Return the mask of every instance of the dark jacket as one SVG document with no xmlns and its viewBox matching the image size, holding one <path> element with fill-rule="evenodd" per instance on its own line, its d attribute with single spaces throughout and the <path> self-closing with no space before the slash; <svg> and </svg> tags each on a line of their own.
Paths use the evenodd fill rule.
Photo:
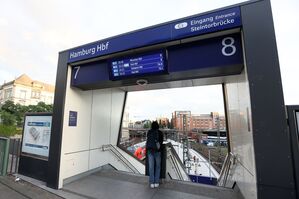
<svg viewBox="0 0 299 199">
<path fill-rule="evenodd" d="M 148 131 L 147 134 L 146 149 L 148 150 L 152 150 L 161 151 L 162 146 L 163 142 L 163 133 L 159 130 L 154 130 L 152 129 Z M 156 140 L 158 140 L 160 144 L 160 149 L 158 150 L 155 149 Z"/>
</svg>

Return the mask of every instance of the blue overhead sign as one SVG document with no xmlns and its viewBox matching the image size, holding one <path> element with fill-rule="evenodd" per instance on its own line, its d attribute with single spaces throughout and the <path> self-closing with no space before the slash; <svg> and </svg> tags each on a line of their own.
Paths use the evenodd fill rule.
<svg viewBox="0 0 299 199">
<path fill-rule="evenodd" d="M 231 9 L 225 10 L 197 17 L 190 18 L 182 20 L 180 22 L 172 24 L 172 39 L 178 39 L 192 36 L 201 35 L 207 33 L 233 28 L 241 25 L 240 11 L 239 8 L 233 8 Z"/>
<path fill-rule="evenodd" d="M 161 80 L 164 81 L 172 81 L 184 78 L 186 78 L 185 74 L 189 71 L 188 78 L 198 78 L 208 74 L 210 76 L 220 76 L 240 73 L 243 67 L 243 56 L 241 36 L 240 33 L 237 33 L 201 40 L 195 42 L 173 46 L 167 48 L 167 59 L 163 53 L 156 53 L 159 51 L 150 52 L 143 54 L 135 54 L 125 57 L 115 58 L 110 60 L 98 61 L 85 64 L 73 67 L 72 70 L 71 86 L 79 87 L 82 86 L 87 86 L 88 88 L 92 85 L 102 85 L 99 87 L 115 85 L 121 86 L 109 80 L 127 80 L 142 76 L 147 78 L 153 73 L 165 74 Z M 144 66 L 149 60 L 151 60 L 151 64 Z M 151 76 L 151 81 L 155 76 Z"/>
<path fill-rule="evenodd" d="M 220 11 L 204 15 L 187 18 L 149 28 L 118 36 L 96 42 L 78 47 L 74 49 L 69 50 L 69 57 L 68 61 L 69 63 L 105 55 L 126 50 L 175 40 L 209 33 L 233 28 L 241 26 L 241 22 L 240 11 L 239 7 L 229 9 Z"/>
</svg>

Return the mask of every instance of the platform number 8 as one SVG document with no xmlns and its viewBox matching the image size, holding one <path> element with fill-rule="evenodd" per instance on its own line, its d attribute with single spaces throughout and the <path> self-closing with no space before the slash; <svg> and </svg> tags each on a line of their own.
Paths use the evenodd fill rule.
<svg viewBox="0 0 299 199">
<path fill-rule="evenodd" d="M 227 37 L 223 39 L 222 42 L 223 47 L 222 50 L 222 54 L 225 56 L 231 56 L 235 54 L 236 52 L 236 47 L 233 45 L 235 41 L 233 37 Z"/>
</svg>

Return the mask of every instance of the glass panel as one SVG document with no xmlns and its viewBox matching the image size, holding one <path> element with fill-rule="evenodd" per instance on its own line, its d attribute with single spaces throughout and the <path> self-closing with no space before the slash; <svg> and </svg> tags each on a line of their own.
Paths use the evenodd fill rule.
<svg viewBox="0 0 299 199">
<path fill-rule="evenodd" d="M 299 112 L 296 112 L 297 124 L 297 131 L 299 134 Z"/>
</svg>

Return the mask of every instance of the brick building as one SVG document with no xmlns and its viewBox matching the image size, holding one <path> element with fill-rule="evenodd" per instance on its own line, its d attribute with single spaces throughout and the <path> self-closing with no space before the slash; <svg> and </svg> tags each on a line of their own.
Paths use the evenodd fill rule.
<svg viewBox="0 0 299 199">
<path fill-rule="evenodd" d="M 174 128 L 181 131 L 187 131 L 191 130 L 191 125 L 190 127 L 191 121 L 191 111 L 174 111 L 176 112 L 172 113 L 172 123 Z"/>
<path fill-rule="evenodd" d="M 209 114 L 192 115 L 190 111 L 175 111 L 172 115 L 172 120 L 174 128 L 178 130 L 183 130 L 188 131 L 194 129 L 217 129 L 218 127 L 218 121 L 219 123 L 219 129 L 224 129 L 226 128 L 226 124 L 225 117 L 223 116 L 219 116 L 219 113 L 215 112 L 212 112 Z"/>
</svg>

